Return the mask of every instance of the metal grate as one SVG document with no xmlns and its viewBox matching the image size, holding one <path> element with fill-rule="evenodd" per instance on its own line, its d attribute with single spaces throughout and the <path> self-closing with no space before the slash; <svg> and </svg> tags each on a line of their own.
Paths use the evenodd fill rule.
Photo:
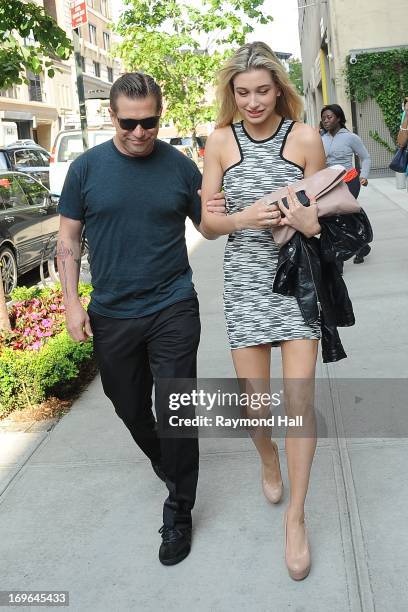
<svg viewBox="0 0 408 612">
<path fill-rule="evenodd" d="M 370 132 L 376 133 L 394 149 L 395 144 L 386 125 L 380 108 L 374 99 L 369 99 L 361 103 L 355 102 L 356 122 L 356 131 L 364 143 L 371 157 L 372 164 L 371 169 L 370 176 L 384 176 L 393 174 L 388 167 L 393 155 L 384 146 L 377 142 L 370 136 Z"/>
</svg>

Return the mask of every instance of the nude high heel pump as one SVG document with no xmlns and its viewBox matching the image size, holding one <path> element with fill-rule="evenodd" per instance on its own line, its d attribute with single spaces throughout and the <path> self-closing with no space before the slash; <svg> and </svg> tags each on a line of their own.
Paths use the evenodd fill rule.
<svg viewBox="0 0 408 612">
<path fill-rule="evenodd" d="M 265 473 L 265 469 L 262 463 L 262 486 L 263 492 L 267 500 L 275 505 L 281 501 L 283 493 L 283 486 L 282 477 L 280 471 L 279 456 L 277 444 L 273 442 L 273 447 L 279 467 L 280 478 L 280 482 L 278 485 L 270 483 L 267 479 Z"/>
<path fill-rule="evenodd" d="M 311 559 L 309 543 L 308 543 L 306 530 L 305 532 L 306 538 L 306 545 L 301 554 L 295 557 L 290 557 L 288 553 L 287 538 L 287 513 L 285 513 L 284 520 L 285 548 L 285 560 L 289 575 L 294 580 L 299 581 L 305 579 L 309 574 L 311 567 Z"/>
</svg>

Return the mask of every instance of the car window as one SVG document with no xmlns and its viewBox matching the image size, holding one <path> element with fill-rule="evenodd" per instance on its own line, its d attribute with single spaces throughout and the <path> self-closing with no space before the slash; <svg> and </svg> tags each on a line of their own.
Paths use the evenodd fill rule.
<svg viewBox="0 0 408 612">
<path fill-rule="evenodd" d="M 0 196 L 6 209 L 16 208 L 20 208 L 30 205 L 27 198 L 15 176 L 11 175 L 2 175 L 0 178 Z"/>
<path fill-rule="evenodd" d="M 83 151 L 82 136 L 80 133 L 75 133 L 73 134 L 67 134 L 62 136 L 60 140 L 58 151 L 58 155 L 57 162 L 63 162 L 72 161 L 82 154 Z"/>
<path fill-rule="evenodd" d="M 19 168 L 34 167 L 43 166 L 44 162 L 36 150 L 30 149 L 23 149 L 21 150 L 17 150 L 13 152 L 14 158 L 14 165 Z"/>
<path fill-rule="evenodd" d="M 91 133 L 93 137 L 93 146 L 100 144 L 109 140 L 113 138 L 114 132 L 97 132 L 93 134 Z"/>
<path fill-rule="evenodd" d="M 37 152 L 41 159 L 43 163 L 42 165 L 47 166 L 49 166 L 50 155 L 44 151 L 39 151 Z"/>
<path fill-rule="evenodd" d="M 8 169 L 7 160 L 5 154 L 2 152 L 0 152 L 0 169 Z"/>
<path fill-rule="evenodd" d="M 38 182 L 30 176 L 19 176 L 18 180 L 22 186 L 25 193 L 28 197 L 29 203 L 34 206 L 43 206 L 47 204 L 48 198 L 48 191 L 42 184 Z"/>
</svg>

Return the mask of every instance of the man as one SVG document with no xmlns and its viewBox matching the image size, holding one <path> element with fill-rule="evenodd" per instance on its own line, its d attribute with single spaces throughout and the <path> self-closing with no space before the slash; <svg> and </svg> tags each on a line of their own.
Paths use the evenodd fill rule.
<svg viewBox="0 0 408 612">
<path fill-rule="evenodd" d="M 66 309 L 67 330 L 75 341 L 86 341 L 92 334 L 104 390 L 138 445 L 151 461 L 155 473 L 168 484 L 169 494 L 164 503 L 162 535 L 159 558 L 164 565 L 174 565 L 189 555 L 191 544 L 191 513 L 195 500 L 198 471 L 198 440 L 191 438 L 159 438 L 152 410 L 153 379 L 196 378 L 196 357 L 200 334 L 199 311 L 185 244 L 185 220 L 188 215 L 197 227 L 200 222 L 200 199 L 198 193 L 202 177 L 194 163 L 172 146 L 157 139 L 162 108 L 162 94 L 159 86 L 150 76 L 137 72 L 123 75 L 111 86 L 109 111 L 116 133 L 113 139 L 89 150 L 74 161 L 70 167 L 60 199 L 59 210 L 61 216 L 57 255 Z M 77 290 L 80 261 L 80 239 L 84 225 L 89 245 L 93 292 L 87 314 L 79 300 Z M 216 194 L 207 207 L 216 214 L 224 211 L 223 194 Z M 160 420 L 168 407 L 156 394 L 155 409 Z"/>
</svg>

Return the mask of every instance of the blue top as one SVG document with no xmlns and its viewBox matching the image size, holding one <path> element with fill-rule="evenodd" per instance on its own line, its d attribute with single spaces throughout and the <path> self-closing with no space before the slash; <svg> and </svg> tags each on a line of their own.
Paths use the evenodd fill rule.
<svg viewBox="0 0 408 612">
<path fill-rule="evenodd" d="M 339 164 L 343 166 L 348 170 L 354 168 L 353 159 L 353 153 L 359 157 L 361 164 L 361 177 L 367 179 L 371 168 L 371 159 L 369 154 L 360 137 L 345 128 L 341 128 L 334 136 L 327 132 L 322 135 L 322 139 L 325 151 L 327 164 L 329 166 Z"/>
<path fill-rule="evenodd" d="M 201 205 L 197 190 L 201 185 L 201 175 L 195 163 L 169 144 L 156 139 L 153 152 L 145 157 L 133 157 L 122 154 L 111 140 L 92 148 L 77 158 L 70 166 L 59 202 L 60 215 L 84 222 L 89 248 L 93 289 L 90 308 L 99 314 L 110 317 L 127 318 L 146 316 L 177 302 L 196 296 L 192 280 L 192 273 L 188 259 L 185 238 L 185 220 L 188 215 L 196 225 L 200 223 Z"/>
</svg>

